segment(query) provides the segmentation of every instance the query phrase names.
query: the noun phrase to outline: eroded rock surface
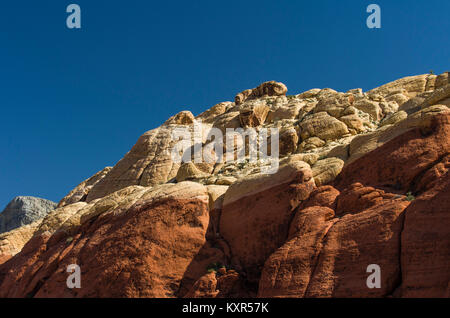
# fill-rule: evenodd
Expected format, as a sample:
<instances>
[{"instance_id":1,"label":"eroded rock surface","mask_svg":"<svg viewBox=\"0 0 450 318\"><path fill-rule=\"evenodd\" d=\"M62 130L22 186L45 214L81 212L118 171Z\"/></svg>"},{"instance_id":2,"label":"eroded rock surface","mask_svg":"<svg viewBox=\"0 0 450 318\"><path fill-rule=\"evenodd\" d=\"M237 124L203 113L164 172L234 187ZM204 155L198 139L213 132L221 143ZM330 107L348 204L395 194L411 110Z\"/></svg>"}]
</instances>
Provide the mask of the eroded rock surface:
<instances>
[{"instance_id":1,"label":"eroded rock surface","mask_svg":"<svg viewBox=\"0 0 450 318\"><path fill-rule=\"evenodd\" d=\"M295 95L288 95L285 84L271 81L238 94L233 102L219 103L197 116L188 111L180 112L158 127L141 136L135 146L112 168L105 169L79 185L61 201L58 207L36 222L0 235L0 297L352 297L450 297L450 174L450 144L449 77L447 72L437 76L428 74L403 78L366 92L357 88L342 93L328 88L311 90ZM269 163L251 160L247 152L242 160L227 162L213 161L208 163L174 162L170 153L175 143L173 132L184 128L191 133L201 120L201 131L217 128L224 133L227 128L280 129L279 167L275 174L260 173ZM201 139L198 144L200 151L215 152L209 146L217 146L234 155L243 149L244 141L228 147L223 140ZM68 289L66 268L68 264L80 264L82 273L82 289ZM380 288L367 288L368 268L373 263L381 268Z\"/></svg>"},{"instance_id":2,"label":"eroded rock surface","mask_svg":"<svg viewBox=\"0 0 450 318\"><path fill-rule=\"evenodd\" d=\"M133 194L135 203L123 212L119 206L110 205L103 213L81 224L68 236L66 231L57 231L51 234L47 231L35 236L28 243L21 254L7 262L2 269L3 277L0 290L0 297L23 297L27 296L46 297L58 296L97 297L173 297L178 295L181 281L190 267L195 267L194 258L205 243L205 234L209 223L208 208L208 193L204 186L194 183L178 183L180 184L163 186L157 191L151 189ZM71 290L65 286L66 274L66 267L73 263L81 264L84 288ZM110 199L105 198L91 205L90 209L84 208L84 216L100 206L104 207Z\"/></svg>"},{"instance_id":3,"label":"eroded rock surface","mask_svg":"<svg viewBox=\"0 0 450 318\"><path fill-rule=\"evenodd\" d=\"M81 183L75 188L59 202L58 207L61 207L70 204L82 201L85 201L90 190L101 180L108 174L112 167L105 167L104 169L98 172L94 175Z\"/></svg>"}]
</instances>

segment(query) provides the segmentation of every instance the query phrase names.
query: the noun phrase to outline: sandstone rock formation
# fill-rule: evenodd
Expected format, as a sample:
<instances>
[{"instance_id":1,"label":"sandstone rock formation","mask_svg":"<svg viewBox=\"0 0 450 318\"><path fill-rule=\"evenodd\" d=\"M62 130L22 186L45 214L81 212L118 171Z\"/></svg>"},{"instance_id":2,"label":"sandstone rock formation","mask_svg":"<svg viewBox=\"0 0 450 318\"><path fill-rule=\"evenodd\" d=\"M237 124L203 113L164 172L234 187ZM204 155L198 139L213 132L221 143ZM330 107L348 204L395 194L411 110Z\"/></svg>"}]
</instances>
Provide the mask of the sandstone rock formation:
<instances>
[{"instance_id":1,"label":"sandstone rock formation","mask_svg":"<svg viewBox=\"0 0 450 318\"><path fill-rule=\"evenodd\" d=\"M328 183L334 180L338 176L342 169L344 165L344 161L338 158L326 158L318 161L313 165L312 170L313 176L317 186L320 186Z\"/></svg>"},{"instance_id":2,"label":"sandstone rock formation","mask_svg":"<svg viewBox=\"0 0 450 318\"><path fill-rule=\"evenodd\" d=\"M240 119L241 126L245 128L248 127L255 127L259 126L264 123L269 111L269 107L266 105L262 104L258 104L256 105L248 106L248 107L240 109L239 119Z\"/></svg>"},{"instance_id":3,"label":"sandstone rock formation","mask_svg":"<svg viewBox=\"0 0 450 318\"><path fill-rule=\"evenodd\" d=\"M30 224L46 216L47 213L55 209L57 204L49 200L27 196L20 196L13 199L0 214L0 233L7 232L25 225Z\"/></svg>"},{"instance_id":4,"label":"sandstone rock formation","mask_svg":"<svg viewBox=\"0 0 450 318\"><path fill-rule=\"evenodd\" d=\"M246 90L236 95L235 100L236 105L240 105L247 100L270 96L281 96L287 94L287 87L282 83L277 82L273 81L269 81L264 83L253 89Z\"/></svg>"},{"instance_id":5,"label":"sandstone rock formation","mask_svg":"<svg viewBox=\"0 0 450 318\"><path fill-rule=\"evenodd\" d=\"M401 297L450 297L450 145L449 72L437 76L430 74L406 77L365 92L357 88L342 93L328 88L311 90L295 95L286 96L287 88L283 83L267 82L238 94L233 102L219 103L197 116L187 111L180 112L158 127L141 136L135 146L112 168L107 168L82 183L62 199L58 207L36 222L0 235L0 297ZM177 140L172 135L180 129L193 133L198 124L202 132L214 127L224 132L229 128L279 129L279 169L273 174L260 173L270 163L262 160L252 161L248 150L240 160L225 162L217 160L207 163L190 162L194 155L183 148L183 162L175 162L170 154ZM211 154L220 149L235 155L245 147L243 139L230 147L223 140L202 138L192 148ZM68 264L81 264L82 289L66 288L67 268ZM381 268L380 288L367 288L367 269L373 263Z\"/></svg>"},{"instance_id":6,"label":"sandstone rock formation","mask_svg":"<svg viewBox=\"0 0 450 318\"><path fill-rule=\"evenodd\" d=\"M182 182L184 183L163 185L157 189L149 188L116 195L122 205L116 206L110 196L81 208L82 214L76 219L83 219L85 215L91 221L69 227L52 235L47 231L37 234L24 248L22 253L5 264L8 274L3 280L0 296L21 297L27 296L46 297L56 296L121 297L171 297L179 295L181 280L187 276L192 267L200 266L202 260L197 261L195 257L204 246L209 219L208 214L208 194L205 187L196 183ZM74 262L83 264L83 275L85 283L97 287L71 290L65 286L66 266ZM22 270L30 266L34 268L31 272ZM127 210L119 211L127 205ZM122 200L128 200L124 205ZM189 285L183 287L188 290Z\"/></svg>"},{"instance_id":7,"label":"sandstone rock formation","mask_svg":"<svg viewBox=\"0 0 450 318\"><path fill-rule=\"evenodd\" d=\"M235 266L245 269L250 280L257 280L262 266L266 258L280 246L285 239L285 234L292 216L292 212L301 201L306 199L315 186L309 165L300 161L287 164L280 168L279 172L274 175L249 177L233 184L225 194L220 221L219 232L228 243L235 259Z\"/></svg>"},{"instance_id":8,"label":"sandstone rock formation","mask_svg":"<svg viewBox=\"0 0 450 318\"><path fill-rule=\"evenodd\" d=\"M81 183L75 188L59 202L58 207L61 207L70 204L82 201L85 201L90 190L101 180L108 174L112 167L105 167L104 169L98 172L94 175Z\"/></svg>"},{"instance_id":9,"label":"sandstone rock formation","mask_svg":"<svg viewBox=\"0 0 450 318\"><path fill-rule=\"evenodd\" d=\"M450 234L449 194L450 188L450 175L449 170L450 164L448 155L427 171L418 183L421 187L416 188L423 193L409 205L405 212L404 228L401 241L402 247L401 254L402 284L399 291L402 297L450 297L449 283L450 277L450 264L449 260L450 250L449 238Z\"/></svg>"},{"instance_id":10,"label":"sandstone rock formation","mask_svg":"<svg viewBox=\"0 0 450 318\"><path fill-rule=\"evenodd\" d=\"M6 261L13 256L21 251L23 247L33 236L36 230L40 223L39 219L38 221L22 226L11 231L0 234L0 265Z\"/></svg>"},{"instance_id":11,"label":"sandstone rock formation","mask_svg":"<svg viewBox=\"0 0 450 318\"><path fill-rule=\"evenodd\" d=\"M194 116L189 112L181 112L168 120L165 124L160 127L150 131L141 136L136 144L106 175L94 185L87 195L86 202L97 199L121 189L132 185L151 186L164 183L175 177L181 164L173 161L171 150L178 141L174 138L173 131L181 126L185 126L193 132L193 126Z\"/></svg>"},{"instance_id":12,"label":"sandstone rock formation","mask_svg":"<svg viewBox=\"0 0 450 318\"><path fill-rule=\"evenodd\" d=\"M309 199L300 205L291 224L288 238L285 244L269 257L265 264L259 284L258 296L267 297L443 297L448 296L449 269L448 200L443 199L448 196L448 155L450 148L450 114L436 116L428 136L424 138L419 129L410 130L345 167L333 187L325 186L312 193ZM369 289L366 285L366 267L370 264L376 264L381 267L383 275L380 289ZM402 195L408 191L418 197L411 203ZM443 200L441 205L434 205L435 200ZM437 141L446 142L441 149Z\"/></svg>"}]
</instances>

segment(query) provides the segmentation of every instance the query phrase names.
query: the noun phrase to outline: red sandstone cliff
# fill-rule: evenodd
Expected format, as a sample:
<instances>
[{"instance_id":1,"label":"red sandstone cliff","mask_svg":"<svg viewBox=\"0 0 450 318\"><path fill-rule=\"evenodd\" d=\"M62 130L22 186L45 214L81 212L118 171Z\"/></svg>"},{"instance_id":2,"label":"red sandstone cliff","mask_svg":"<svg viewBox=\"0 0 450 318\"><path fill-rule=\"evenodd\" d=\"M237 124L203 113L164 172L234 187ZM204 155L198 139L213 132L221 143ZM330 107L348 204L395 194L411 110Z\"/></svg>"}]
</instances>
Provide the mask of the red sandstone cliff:
<instances>
[{"instance_id":1,"label":"red sandstone cliff","mask_svg":"<svg viewBox=\"0 0 450 318\"><path fill-rule=\"evenodd\" d=\"M271 175L243 174L239 177L205 165L183 170L183 181L165 183L170 176L176 176L173 163L166 169L167 160L159 158L157 152L168 139L165 128L145 135L125 158L87 189L83 183L76 192L91 192L81 200L67 205L63 203L44 219L20 253L0 256L0 297L450 297L450 114L447 109L449 83L435 78L436 87L430 92L424 88L431 79L423 77L414 82L401 82L404 92L396 93L383 86L375 92L386 97L404 93L403 110L393 111L388 123L379 123L378 129L357 136L330 149L320 143L318 128L306 116L298 134L309 132L296 142L300 150L282 159L278 173ZM327 90L327 95L317 103L334 101L333 107L323 108L336 115L318 115L331 123L320 127L329 136L339 133L344 114L337 115L337 108L349 109L355 101ZM66 286L68 264L78 264L81 268L81 289L71 289ZM378 264L381 270L381 288L367 288L367 268L369 264ZM217 118L235 111L217 105L203 118ZM264 96L265 89L260 89L239 100L244 105ZM193 119L188 113L170 119L188 126ZM163 166L163 170L148 170L151 163ZM313 142L320 151L305 151ZM262 121L260 113L249 114ZM159 146L151 146L156 137ZM62 202L74 201L66 197Z\"/></svg>"}]
</instances>

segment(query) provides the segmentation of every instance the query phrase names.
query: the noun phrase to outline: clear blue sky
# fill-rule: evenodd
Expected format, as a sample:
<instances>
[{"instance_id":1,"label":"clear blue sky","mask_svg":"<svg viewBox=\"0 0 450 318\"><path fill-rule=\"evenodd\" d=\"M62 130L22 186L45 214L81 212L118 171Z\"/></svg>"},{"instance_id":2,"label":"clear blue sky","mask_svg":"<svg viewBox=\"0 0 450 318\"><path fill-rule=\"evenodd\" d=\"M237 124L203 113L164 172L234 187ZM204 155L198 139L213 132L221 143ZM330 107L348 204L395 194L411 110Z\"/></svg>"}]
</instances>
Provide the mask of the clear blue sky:
<instances>
[{"instance_id":1,"label":"clear blue sky","mask_svg":"<svg viewBox=\"0 0 450 318\"><path fill-rule=\"evenodd\" d=\"M449 70L450 0L299 1L248 1L171 1L27 0L5 1L0 3L0 100L1 114L0 137L0 211L16 195L33 195L57 201L80 182L105 166L114 164L131 148L142 133L160 125L170 116L186 108L196 114L222 101L233 100L236 93L271 79L285 83L292 95L315 87L329 87L342 91L357 87L367 90L403 76L426 73L433 69L436 74ZM366 6L371 3L380 4L382 12L382 29L372 31L366 27ZM71 30L66 27L66 6L71 3L80 4L82 11L82 30Z\"/></svg>"}]
</instances>

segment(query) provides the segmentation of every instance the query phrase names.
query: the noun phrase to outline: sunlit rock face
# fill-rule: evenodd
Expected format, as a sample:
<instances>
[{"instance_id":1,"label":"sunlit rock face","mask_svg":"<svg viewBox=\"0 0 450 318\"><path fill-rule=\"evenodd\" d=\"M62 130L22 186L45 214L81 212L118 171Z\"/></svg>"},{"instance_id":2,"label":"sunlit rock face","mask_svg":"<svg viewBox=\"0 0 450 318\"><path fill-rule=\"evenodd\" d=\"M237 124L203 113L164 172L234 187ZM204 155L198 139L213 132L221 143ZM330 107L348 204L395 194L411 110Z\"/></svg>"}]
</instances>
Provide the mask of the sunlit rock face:
<instances>
[{"instance_id":1,"label":"sunlit rock face","mask_svg":"<svg viewBox=\"0 0 450 318\"><path fill-rule=\"evenodd\" d=\"M187 110L176 114L162 125L143 134L127 154L113 168L106 168L81 183L41 218L0 236L0 297L402 297L450 297L450 171L450 85L448 72L440 75L422 75L406 77L365 92L357 88L341 93L327 87L289 95L286 85L272 80L235 95L234 101L219 103L196 116ZM214 128L223 133L228 129L279 130L278 169L271 174L263 172L268 162L252 160L244 140L227 146L226 140L201 138L190 157L195 158L195 151L214 153L219 149L232 155L243 154L242 160L201 162L186 160L177 163L170 153L176 143L172 133L181 128L194 133L198 129L204 133ZM66 287L68 264L81 264L84 287L79 290ZM370 264L377 264L382 271L380 288L367 288L367 269Z\"/></svg>"}]
</instances>

